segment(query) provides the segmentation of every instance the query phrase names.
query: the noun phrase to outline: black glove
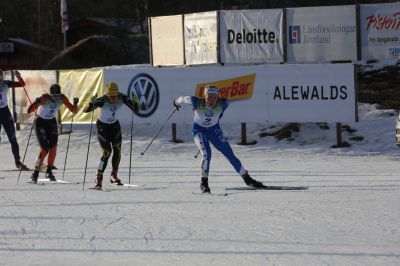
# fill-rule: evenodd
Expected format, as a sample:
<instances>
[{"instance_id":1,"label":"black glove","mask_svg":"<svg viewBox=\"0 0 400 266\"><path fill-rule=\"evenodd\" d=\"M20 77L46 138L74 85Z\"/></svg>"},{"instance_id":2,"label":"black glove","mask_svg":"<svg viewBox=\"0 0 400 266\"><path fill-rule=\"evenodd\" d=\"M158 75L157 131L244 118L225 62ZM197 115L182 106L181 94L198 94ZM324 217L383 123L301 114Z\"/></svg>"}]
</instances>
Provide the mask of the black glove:
<instances>
[{"instance_id":1,"label":"black glove","mask_svg":"<svg viewBox=\"0 0 400 266\"><path fill-rule=\"evenodd\" d=\"M177 99L174 99L173 104L177 111L179 111L179 108L181 108L181 106L176 104L175 100Z\"/></svg>"},{"instance_id":2,"label":"black glove","mask_svg":"<svg viewBox=\"0 0 400 266\"><path fill-rule=\"evenodd\" d=\"M73 102L76 106L79 102L79 98L78 97L74 97L73 100Z\"/></svg>"}]
</instances>

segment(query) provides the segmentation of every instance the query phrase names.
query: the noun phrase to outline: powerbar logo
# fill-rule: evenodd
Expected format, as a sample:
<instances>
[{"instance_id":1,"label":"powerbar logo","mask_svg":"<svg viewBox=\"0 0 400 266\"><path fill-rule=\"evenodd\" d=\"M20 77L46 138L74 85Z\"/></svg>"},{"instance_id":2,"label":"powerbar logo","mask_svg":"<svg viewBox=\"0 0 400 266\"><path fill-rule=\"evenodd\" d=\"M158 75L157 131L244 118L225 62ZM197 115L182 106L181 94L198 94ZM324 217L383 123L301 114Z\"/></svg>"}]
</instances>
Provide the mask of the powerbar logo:
<instances>
[{"instance_id":1,"label":"powerbar logo","mask_svg":"<svg viewBox=\"0 0 400 266\"><path fill-rule=\"evenodd\" d=\"M219 87L219 96L222 98L226 98L229 100L235 100L248 99L252 97L255 82L256 74L251 74L247 75L223 80L204 83L197 84L195 94L195 96L200 97L204 97L204 90L205 86L209 85L213 85Z\"/></svg>"}]
</instances>

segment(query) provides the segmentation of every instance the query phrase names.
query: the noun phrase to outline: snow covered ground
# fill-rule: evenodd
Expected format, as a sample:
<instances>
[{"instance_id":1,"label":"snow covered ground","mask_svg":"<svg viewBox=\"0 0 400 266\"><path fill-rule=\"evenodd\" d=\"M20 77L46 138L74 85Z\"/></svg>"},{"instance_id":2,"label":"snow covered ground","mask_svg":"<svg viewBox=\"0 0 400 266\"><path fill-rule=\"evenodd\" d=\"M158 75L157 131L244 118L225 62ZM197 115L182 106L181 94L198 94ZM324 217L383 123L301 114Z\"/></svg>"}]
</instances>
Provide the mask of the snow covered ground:
<instances>
[{"instance_id":1,"label":"snow covered ground","mask_svg":"<svg viewBox=\"0 0 400 266\"><path fill-rule=\"evenodd\" d=\"M0 265L246 265L400 265L400 202L399 149L395 144L395 126L397 115L394 111L379 111L372 105L359 105L360 122L349 125L358 132L342 134L345 140L353 145L349 148L333 149L328 147L336 143L334 125L328 130L322 130L314 124L303 124L291 141L277 141L274 137L259 138L258 133L267 125L248 125L248 137L259 142L252 146L235 145L240 139L240 125L227 125L222 122L222 126L234 149L253 177L269 185L310 186L307 191L235 191L228 188L243 186L243 182L221 154L214 149L211 166L210 185L212 192L221 193L228 192L228 196L199 195L200 169L200 158L194 159L196 150L190 135L190 125L178 125L178 136L185 144L170 143L170 129L166 129L143 156L139 156L157 129L153 127L134 128L132 182L139 187L117 187L106 184L107 192L98 192L87 189L93 185L100 149L96 139L92 136L85 191L82 187L89 130L81 126L73 131L65 177L72 184L53 184L37 185L27 184L31 173L23 172L17 185L18 172L11 171L14 167L10 146L3 132L0 147ZM128 182L130 135L125 130L120 175L123 182ZM59 141L56 177L61 178L68 135L61 135ZM31 167L39 150L34 138L28 149L26 163ZM18 133L21 153L25 150L30 127ZM364 140L359 142L350 140L350 136L363 136Z\"/></svg>"}]
</instances>

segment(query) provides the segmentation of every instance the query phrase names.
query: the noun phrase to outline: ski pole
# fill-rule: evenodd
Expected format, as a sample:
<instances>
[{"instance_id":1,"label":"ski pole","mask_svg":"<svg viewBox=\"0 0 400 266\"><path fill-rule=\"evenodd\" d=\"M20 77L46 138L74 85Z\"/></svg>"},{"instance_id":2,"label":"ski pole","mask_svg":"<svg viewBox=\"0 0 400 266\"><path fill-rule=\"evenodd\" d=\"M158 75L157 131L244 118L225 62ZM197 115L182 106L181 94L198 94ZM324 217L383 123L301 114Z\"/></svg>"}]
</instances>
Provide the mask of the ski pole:
<instances>
[{"instance_id":1,"label":"ski pole","mask_svg":"<svg viewBox=\"0 0 400 266\"><path fill-rule=\"evenodd\" d=\"M85 168L83 184L82 190L84 190L85 183L87 170L88 161L90 145L92 129L93 125L94 111L94 109L92 112L90 126L89 138L87 152Z\"/></svg>"},{"instance_id":2,"label":"ski pole","mask_svg":"<svg viewBox=\"0 0 400 266\"><path fill-rule=\"evenodd\" d=\"M27 143L24 153L22 161L22 163L23 165L27 152L31 137L35 122L34 120L32 123L32 125L30 131L30 132ZM22 170L22 166L19 171L17 182L17 184L18 184L21 174Z\"/></svg>"},{"instance_id":3,"label":"ski pole","mask_svg":"<svg viewBox=\"0 0 400 266\"><path fill-rule=\"evenodd\" d=\"M35 120L34 120L31 127L30 132L27 143L24 153L23 159L22 160L22 164L23 164L25 159L28 148L30 141L30 140L33 130L35 122ZM31 105L32 103L32 102L25 88L25 86L23 86L24 91L30 103ZM21 176L22 168L21 166L18 176L17 183L18 185L20 177ZM35 114L36 116L36 111ZM15 76L15 73L14 74Z\"/></svg>"},{"instance_id":4,"label":"ski pole","mask_svg":"<svg viewBox=\"0 0 400 266\"><path fill-rule=\"evenodd\" d=\"M198 156L200 152L200 150L198 150L196 154L195 156L194 154L194 158L198 158Z\"/></svg>"},{"instance_id":5,"label":"ski pole","mask_svg":"<svg viewBox=\"0 0 400 266\"><path fill-rule=\"evenodd\" d=\"M26 90L25 86L22 86L26 96L27 96L27 98L30 104L32 104L32 102ZM16 72L14 71L11 72L16 76Z\"/></svg>"},{"instance_id":6,"label":"ski pole","mask_svg":"<svg viewBox=\"0 0 400 266\"><path fill-rule=\"evenodd\" d=\"M131 172L132 156L132 146L133 138L132 140L133 136L132 137L133 133L133 123L134 113L132 110L131 126L131 131L130 148L130 154L129 171L129 184L131 184Z\"/></svg>"},{"instance_id":7,"label":"ski pole","mask_svg":"<svg viewBox=\"0 0 400 266\"><path fill-rule=\"evenodd\" d=\"M68 137L67 146L64 165L62 176L62 180L64 180L65 169L66 167L68 153L70 141L71 136L72 132L72 129L74 117L74 113L73 112L71 121L70 126L70 133Z\"/></svg>"},{"instance_id":8,"label":"ski pole","mask_svg":"<svg viewBox=\"0 0 400 266\"><path fill-rule=\"evenodd\" d=\"M177 109L175 106L174 108L169 115L165 121L155 135L147 146L143 152L141 152L141 155L145 155L144 154L150 146L154 140L162 130L163 129L165 125L173 114L177 111Z\"/></svg>"}]
</instances>

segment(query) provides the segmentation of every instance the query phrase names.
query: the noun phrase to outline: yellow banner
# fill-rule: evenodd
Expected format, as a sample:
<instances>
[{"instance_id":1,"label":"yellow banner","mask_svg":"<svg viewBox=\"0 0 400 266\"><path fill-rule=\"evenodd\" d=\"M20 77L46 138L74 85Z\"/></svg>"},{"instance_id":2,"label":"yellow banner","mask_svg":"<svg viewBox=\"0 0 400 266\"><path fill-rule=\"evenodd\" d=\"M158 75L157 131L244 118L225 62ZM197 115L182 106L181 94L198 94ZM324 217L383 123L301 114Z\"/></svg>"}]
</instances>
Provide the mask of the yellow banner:
<instances>
[{"instance_id":1,"label":"yellow banner","mask_svg":"<svg viewBox=\"0 0 400 266\"><path fill-rule=\"evenodd\" d=\"M74 117L74 122L85 123L90 123L91 119L91 113L83 113L83 109L86 108L92 96L97 95L99 96L102 95L103 81L103 69L93 69L87 70L83 69L81 70L77 70L59 71L59 84L61 87L62 91L72 103L74 97L78 97L80 101L79 100L78 108L79 108L78 112ZM62 123L70 123L72 117L72 113L66 108L63 105L60 110L61 118ZM97 108L94 114L93 122L97 120L99 112Z\"/></svg>"},{"instance_id":2,"label":"yellow banner","mask_svg":"<svg viewBox=\"0 0 400 266\"><path fill-rule=\"evenodd\" d=\"M256 74L251 74L247 75L223 80L204 83L197 84L195 94L195 96L200 97L204 97L204 87L208 85L213 85L219 87L219 97L228 99L229 100L233 100L248 99L252 97L255 82Z\"/></svg>"}]
</instances>

